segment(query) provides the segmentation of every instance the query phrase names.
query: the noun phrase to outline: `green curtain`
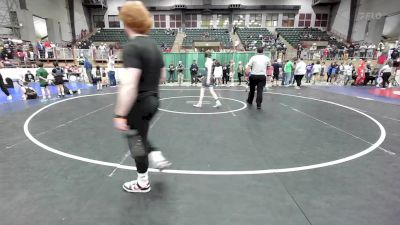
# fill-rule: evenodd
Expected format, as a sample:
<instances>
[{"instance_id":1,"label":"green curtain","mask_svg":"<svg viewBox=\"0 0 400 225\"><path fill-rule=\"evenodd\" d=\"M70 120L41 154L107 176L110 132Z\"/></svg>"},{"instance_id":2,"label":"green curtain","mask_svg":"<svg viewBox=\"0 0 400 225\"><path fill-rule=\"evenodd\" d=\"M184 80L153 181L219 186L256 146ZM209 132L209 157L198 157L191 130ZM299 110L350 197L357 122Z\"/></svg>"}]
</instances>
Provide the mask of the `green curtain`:
<instances>
[{"instance_id":1,"label":"green curtain","mask_svg":"<svg viewBox=\"0 0 400 225\"><path fill-rule=\"evenodd\" d=\"M195 59L200 69L200 71L204 71L204 67L205 59L203 52L193 52L191 53L163 53L164 61L167 68L172 62L176 66L180 60L185 67L185 71L184 78L186 80L190 80L190 73L189 68ZM237 79L237 75L236 71L239 61L241 61L243 65L246 65L250 58L256 54L253 52L248 52L222 53L216 52L212 54L212 58L217 60L223 64L225 63L229 63L230 60L233 59L235 63L235 70L234 79ZM269 51L264 54L270 58L271 55Z\"/></svg>"}]
</instances>

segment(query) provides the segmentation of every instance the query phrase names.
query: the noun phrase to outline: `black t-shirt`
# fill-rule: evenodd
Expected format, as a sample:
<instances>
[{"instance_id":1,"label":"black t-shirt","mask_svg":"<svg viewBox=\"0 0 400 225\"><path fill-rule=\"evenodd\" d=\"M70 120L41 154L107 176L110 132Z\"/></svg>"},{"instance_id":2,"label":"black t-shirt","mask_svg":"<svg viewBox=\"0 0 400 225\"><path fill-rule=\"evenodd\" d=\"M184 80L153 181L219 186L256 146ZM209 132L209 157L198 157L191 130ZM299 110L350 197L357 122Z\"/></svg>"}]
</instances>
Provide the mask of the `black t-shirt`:
<instances>
[{"instance_id":1,"label":"black t-shirt","mask_svg":"<svg viewBox=\"0 0 400 225\"><path fill-rule=\"evenodd\" d=\"M123 50L123 60L125 68L136 68L142 70L139 86L139 92L154 91L158 91L158 87L161 74L161 70L164 66L164 63L162 55L154 40L148 37L144 36L139 36L128 41Z\"/></svg>"},{"instance_id":2,"label":"black t-shirt","mask_svg":"<svg viewBox=\"0 0 400 225\"><path fill-rule=\"evenodd\" d=\"M279 68L282 66L278 63L275 63L271 66L273 66L273 73L275 74L279 74Z\"/></svg>"},{"instance_id":3,"label":"black t-shirt","mask_svg":"<svg viewBox=\"0 0 400 225\"><path fill-rule=\"evenodd\" d=\"M171 64L169 66L169 71L170 73L174 73L175 69L175 65Z\"/></svg>"},{"instance_id":4,"label":"black t-shirt","mask_svg":"<svg viewBox=\"0 0 400 225\"><path fill-rule=\"evenodd\" d=\"M392 60L396 60L399 56L399 51L396 49L394 49L391 54L391 58Z\"/></svg>"},{"instance_id":5,"label":"black t-shirt","mask_svg":"<svg viewBox=\"0 0 400 225\"><path fill-rule=\"evenodd\" d=\"M198 68L197 64L192 64L191 67L191 73L194 74L198 72Z\"/></svg>"}]
</instances>

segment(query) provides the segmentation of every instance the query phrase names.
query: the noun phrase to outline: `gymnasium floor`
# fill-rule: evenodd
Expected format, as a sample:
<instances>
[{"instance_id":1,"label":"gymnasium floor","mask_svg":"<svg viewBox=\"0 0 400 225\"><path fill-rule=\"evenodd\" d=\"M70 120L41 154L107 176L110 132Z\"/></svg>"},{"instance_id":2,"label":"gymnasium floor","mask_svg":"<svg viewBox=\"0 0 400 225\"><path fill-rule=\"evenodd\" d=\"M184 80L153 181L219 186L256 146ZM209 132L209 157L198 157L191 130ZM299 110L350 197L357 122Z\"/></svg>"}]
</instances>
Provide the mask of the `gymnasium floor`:
<instances>
[{"instance_id":1,"label":"gymnasium floor","mask_svg":"<svg viewBox=\"0 0 400 225\"><path fill-rule=\"evenodd\" d=\"M75 98L69 97L62 100L1 103L0 108L0 225L24 224L107 225L300 225L400 225L400 99L391 99L392 103L353 96L347 90L340 93L324 88L306 87L300 90L289 88L271 88L264 95L263 110L258 110L243 103L247 95L242 88L218 88L217 92L222 98L223 106L219 109L212 109L212 98L206 98L203 109L196 109L191 106L199 94L198 87L163 87L161 93L162 100L161 109L152 122L151 139L173 163L173 167L163 173L151 172L152 192L145 194L132 194L124 192L121 187L123 182L135 178L134 165L122 136L112 128L112 117L116 88L109 88L97 93L93 88L84 89L84 94Z\"/></svg>"}]
</instances>

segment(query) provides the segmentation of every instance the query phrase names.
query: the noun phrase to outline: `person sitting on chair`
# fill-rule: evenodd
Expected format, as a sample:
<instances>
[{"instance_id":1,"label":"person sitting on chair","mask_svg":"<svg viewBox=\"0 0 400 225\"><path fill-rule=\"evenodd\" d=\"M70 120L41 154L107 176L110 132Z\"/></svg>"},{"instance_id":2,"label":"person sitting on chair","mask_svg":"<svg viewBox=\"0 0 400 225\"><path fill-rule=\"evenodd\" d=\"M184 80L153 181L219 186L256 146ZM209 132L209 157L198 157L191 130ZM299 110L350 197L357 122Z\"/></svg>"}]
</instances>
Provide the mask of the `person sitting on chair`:
<instances>
[{"instance_id":1,"label":"person sitting on chair","mask_svg":"<svg viewBox=\"0 0 400 225\"><path fill-rule=\"evenodd\" d=\"M34 76L30 71L29 69L25 75L25 81L29 83L30 82L35 82L35 80Z\"/></svg>"}]
</instances>

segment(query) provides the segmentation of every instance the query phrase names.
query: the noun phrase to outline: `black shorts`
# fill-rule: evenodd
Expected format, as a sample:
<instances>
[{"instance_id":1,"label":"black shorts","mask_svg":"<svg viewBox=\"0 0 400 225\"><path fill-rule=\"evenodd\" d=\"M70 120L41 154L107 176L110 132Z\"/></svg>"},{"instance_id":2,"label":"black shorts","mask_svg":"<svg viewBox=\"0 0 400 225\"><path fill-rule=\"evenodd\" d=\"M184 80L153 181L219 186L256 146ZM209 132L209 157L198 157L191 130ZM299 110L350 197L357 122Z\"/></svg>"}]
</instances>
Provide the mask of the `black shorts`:
<instances>
[{"instance_id":1,"label":"black shorts","mask_svg":"<svg viewBox=\"0 0 400 225\"><path fill-rule=\"evenodd\" d=\"M279 78L279 73L273 73L273 79L278 80Z\"/></svg>"},{"instance_id":2,"label":"black shorts","mask_svg":"<svg viewBox=\"0 0 400 225\"><path fill-rule=\"evenodd\" d=\"M49 86L48 82L47 82L43 84L40 84L40 87L44 87L45 88Z\"/></svg>"},{"instance_id":3,"label":"black shorts","mask_svg":"<svg viewBox=\"0 0 400 225\"><path fill-rule=\"evenodd\" d=\"M56 85L63 85L64 83L64 81L62 77L56 77L54 83Z\"/></svg>"}]
</instances>

